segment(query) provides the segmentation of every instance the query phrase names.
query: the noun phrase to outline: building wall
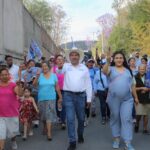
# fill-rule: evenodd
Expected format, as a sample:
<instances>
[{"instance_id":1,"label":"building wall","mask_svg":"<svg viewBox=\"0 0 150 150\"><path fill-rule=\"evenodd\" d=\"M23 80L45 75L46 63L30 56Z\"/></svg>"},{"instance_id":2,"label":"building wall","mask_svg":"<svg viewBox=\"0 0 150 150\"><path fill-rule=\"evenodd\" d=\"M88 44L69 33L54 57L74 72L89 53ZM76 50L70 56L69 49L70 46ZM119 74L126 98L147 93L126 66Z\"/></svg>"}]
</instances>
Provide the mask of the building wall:
<instances>
[{"instance_id":1,"label":"building wall","mask_svg":"<svg viewBox=\"0 0 150 150\"><path fill-rule=\"evenodd\" d=\"M3 21L2 23L3 17L3 2L4 1L0 0L0 59L1 59L3 51Z\"/></svg>"},{"instance_id":2,"label":"building wall","mask_svg":"<svg viewBox=\"0 0 150 150\"><path fill-rule=\"evenodd\" d=\"M0 61L7 54L9 54L13 56L16 60L23 60L23 56L26 54L29 48L32 39L36 41L42 50L44 55L48 58L51 54L55 54L59 51L55 44L51 38L47 33L36 21L27 10L23 5L21 1L19 0L0 0Z\"/></svg>"},{"instance_id":3,"label":"building wall","mask_svg":"<svg viewBox=\"0 0 150 150\"><path fill-rule=\"evenodd\" d=\"M24 45L24 38L23 34L24 32L22 24L23 18L23 12L22 14L23 7L21 2L19 1L21 0L3 0L4 4L3 13L3 29L4 33L3 37L4 41L3 42L3 46L5 49L6 53L11 53L13 55L19 56L23 53Z\"/></svg>"},{"instance_id":4,"label":"building wall","mask_svg":"<svg viewBox=\"0 0 150 150\"><path fill-rule=\"evenodd\" d=\"M35 21L25 8L23 10L23 22L24 32L25 30L24 35L24 44L25 48L28 48L30 45L32 39L36 41L41 48L41 28Z\"/></svg>"}]
</instances>

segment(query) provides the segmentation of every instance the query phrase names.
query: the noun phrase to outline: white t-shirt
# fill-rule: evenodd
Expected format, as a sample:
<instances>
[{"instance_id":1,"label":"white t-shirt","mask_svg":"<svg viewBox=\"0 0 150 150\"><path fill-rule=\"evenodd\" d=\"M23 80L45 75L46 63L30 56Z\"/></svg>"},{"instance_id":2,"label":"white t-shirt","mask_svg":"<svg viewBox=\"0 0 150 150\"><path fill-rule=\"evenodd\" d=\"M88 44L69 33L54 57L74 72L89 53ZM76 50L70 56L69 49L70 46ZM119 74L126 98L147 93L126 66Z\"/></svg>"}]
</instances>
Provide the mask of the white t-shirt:
<instances>
[{"instance_id":1,"label":"white t-shirt","mask_svg":"<svg viewBox=\"0 0 150 150\"><path fill-rule=\"evenodd\" d=\"M81 64L77 65L79 66L74 66L70 63L66 63L66 65L65 63L63 67L64 77L64 83L63 90L75 92L83 92L85 91L87 95L87 102L90 102L92 98L92 86L90 77L88 69L85 65Z\"/></svg>"},{"instance_id":2,"label":"white t-shirt","mask_svg":"<svg viewBox=\"0 0 150 150\"><path fill-rule=\"evenodd\" d=\"M11 76L11 80L12 82L16 82L18 80L18 76L19 66L13 64L11 68L10 67L9 72Z\"/></svg>"}]
</instances>

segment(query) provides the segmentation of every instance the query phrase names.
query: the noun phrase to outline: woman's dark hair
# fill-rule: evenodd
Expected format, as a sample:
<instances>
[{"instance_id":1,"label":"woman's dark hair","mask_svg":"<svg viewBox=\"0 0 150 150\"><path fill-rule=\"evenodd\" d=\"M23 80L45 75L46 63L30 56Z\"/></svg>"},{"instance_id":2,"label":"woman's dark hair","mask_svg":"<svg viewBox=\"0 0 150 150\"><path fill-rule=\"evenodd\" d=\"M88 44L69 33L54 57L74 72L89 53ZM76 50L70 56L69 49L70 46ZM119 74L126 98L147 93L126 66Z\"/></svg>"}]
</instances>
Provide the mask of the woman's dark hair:
<instances>
[{"instance_id":1,"label":"woman's dark hair","mask_svg":"<svg viewBox=\"0 0 150 150\"><path fill-rule=\"evenodd\" d=\"M136 58L132 57L128 59L128 64L129 64L131 60L136 60L134 59Z\"/></svg>"},{"instance_id":2,"label":"woman's dark hair","mask_svg":"<svg viewBox=\"0 0 150 150\"><path fill-rule=\"evenodd\" d=\"M51 69L50 64L49 65L48 61L45 61L41 63L41 67L43 64L47 64L48 68Z\"/></svg>"},{"instance_id":3,"label":"woman's dark hair","mask_svg":"<svg viewBox=\"0 0 150 150\"><path fill-rule=\"evenodd\" d=\"M4 71L5 71L9 72L7 67L2 67L0 70L0 74Z\"/></svg>"},{"instance_id":4,"label":"woman's dark hair","mask_svg":"<svg viewBox=\"0 0 150 150\"><path fill-rule=\"evenodd\" d=\"M41 63L37 62L35 65L35 67L37 67L41 68L42 67Z\"/></svg>"},{"instance_id":5,"label":"woman's dark hair","mask_svg":"<svg viewBox=\"0 0 150 150\"><path fill-rule=\"evenodd\" d=\"M34 62L34 63L36 62L32 59L31 59L27 62L27 66L30 62Z\"/></svg>"},{"instance_id":6,"label":"woman's dark hair","mask_svg":"<svg viewBox=\"0 0 150 150\"><path fill-rule=\"evenodd\" d=\"M146 57L142 57L141 60L146 60L144 61L148 62L148 59Z\"/></svg>"},{"instance_id":7,"label":"woman's dark hair","mask_svg":"<svg viewBox=\"0 0 150 150\"><path fill-rule=\"evenodd\" d=\"M62 56L64 55L59 54L55 56L55 60L59 57L65 58Z\"/></svg>"},{"instance_id":8,"label":"woman's dark hair","mask_svg":"<svg viewBox=\"0 0 150 150\"><path fill-rule=\"evenodd\" d=\"M25 86L24 89L24 91L27 90L31 93L32 93L32 90L29 86Z\"/></svg>"},{"instance_id":9,"label":"woman's dark hair","mask_svg":"<svg viewBox=\"0 0 150 150\"><path fill-rule=\"evenodd\" d=\"M117 51L113 54L112 58L113 58L111 65L111 66L115 66L115 64L114 60L115 56L119 54L122 55L124 60L123 65L126 69L128 69L131 75L132 76L133 76L132 72L128 64L125 56L123 52L121 51Z\"/></svg>"}]
</instances>

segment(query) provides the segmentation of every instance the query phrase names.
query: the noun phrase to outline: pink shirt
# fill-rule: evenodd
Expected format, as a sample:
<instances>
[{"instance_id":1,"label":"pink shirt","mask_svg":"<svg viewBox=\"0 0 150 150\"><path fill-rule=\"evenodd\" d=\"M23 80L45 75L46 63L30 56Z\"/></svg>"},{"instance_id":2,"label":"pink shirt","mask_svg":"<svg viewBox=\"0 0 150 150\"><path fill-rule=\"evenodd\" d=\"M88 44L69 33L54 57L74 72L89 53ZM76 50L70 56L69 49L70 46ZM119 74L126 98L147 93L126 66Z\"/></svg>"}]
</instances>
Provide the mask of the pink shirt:
<instances>
[{"instance_id":1,"label":"pink shirt","mask_svg":"<svg viewBox=\"0 0 150 150\"><path fill-rule=\"evenodd\" d=\"M18 111L19 105L19 101L17 100L17 96L14 91L14 89L16 86L16 84L12 82L11 82L7 85L9 86L1 86L0 84L0 117L18 117L19 115L19 109Z\"/></svg>"},{"instance_id":2,"label":"pink shirt","mask_svg":"<svg viewBox=\"0 0 150 150\"><path fill-rule=\"evenodd\" d=\"M64 74L63 73L59 73L59 71L57 67L58 66L54 66L53 68L53 72L57 75L58 81L58 83L61 91L63 89L64 79Z\"/></svg>"}]
</instances>

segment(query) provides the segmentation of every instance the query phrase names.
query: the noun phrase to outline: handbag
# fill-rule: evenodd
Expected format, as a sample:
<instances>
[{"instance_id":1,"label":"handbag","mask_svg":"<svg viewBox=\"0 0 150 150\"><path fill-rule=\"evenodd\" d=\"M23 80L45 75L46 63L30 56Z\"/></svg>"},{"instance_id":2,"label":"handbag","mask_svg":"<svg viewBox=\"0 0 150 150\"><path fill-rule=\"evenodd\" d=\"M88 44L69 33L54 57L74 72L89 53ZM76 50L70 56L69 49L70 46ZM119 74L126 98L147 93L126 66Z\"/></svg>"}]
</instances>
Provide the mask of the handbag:
<instances>
[{"instance_id":1,"label":"handbag","mask_svg":"<svg viewBox=\"0 0 150 150\"><path fill-rule=\"evenodd\" d=\"M104 89L105 89L104 92L105 96L107 97L108 92L108 88L105 88L105 86L102 78L101 67L100 70L100 80Z\"/></svg>"}]
</instances>

